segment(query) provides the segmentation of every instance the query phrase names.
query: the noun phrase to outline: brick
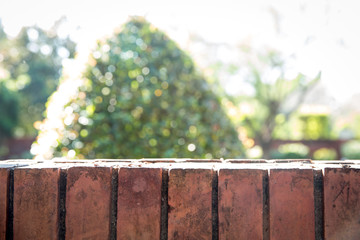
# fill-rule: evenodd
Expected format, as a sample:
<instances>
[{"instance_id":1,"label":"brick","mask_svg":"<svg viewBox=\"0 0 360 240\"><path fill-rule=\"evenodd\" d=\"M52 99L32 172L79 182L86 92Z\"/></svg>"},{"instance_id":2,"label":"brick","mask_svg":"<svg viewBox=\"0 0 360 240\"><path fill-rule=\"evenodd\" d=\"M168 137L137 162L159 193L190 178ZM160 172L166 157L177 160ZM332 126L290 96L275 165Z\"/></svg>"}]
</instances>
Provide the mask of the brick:
<instances>
[{"instance_id":1,"label":"brick","mask_svg":"<svg viewBox=\"0 0 360 240\"><path fill-rule=\"evenodd\" d=\"M218 186L219 200L218 204L219 218L219 239L250 239L254 240L259 239L263 239L263 178L266 173L265 170L255 169L220 169L219 173Z\"/></svg>"},{"instance_id":2,"label":"brick","mask_svg":"<svg viewBox=\"0 0 360 240\"><path fill-rule=\"evenodd\" d=\"M168 239L195 239L199 240L204 239L211 239L212 235L212 170L208 169L171 169L169 173L168 198L169 209L168 216Z\"/></svg>"},{"instance_id":3,"label":"brick","mask_svg":"<svg viewBox=\"0 0 360 240\"><path fill-rule=\"evenodd\" d=\"M313 173L313 169L271 169L269 179L269 192L270 198L269 202L270 206L270 239L285 240L290 239L294 240L299 239L305 239L310 240L315 238L314 194Z\"/></svg>"},{"instance_id":4,"label":"brick","mask_svg":"<svg viewBox=\"0 0 360 240\"><path fill-rule=\"evenodd\" d=\"M160 239L160 227L161 203L162 169L156 168L120 168L118 178L118 204L117 227L117 239L141 239L145 240Z\"/></svg>"},{"instance_id":5,"label":"brick","mask_svg":"<svg viewBox=\"0 0 360 240\"><path fill-rule=\"evenodd\" d=\"M14 204L13 211L14 215L13 224L14 240L21 239L58 239L58 201L59 197L58 193L59 171L57 168L48 168L36 169L26 168L22 169L20 168L14 170Z\"/></svg>"},{"instance_id":6,"label":"brick","mask_svg":"<svg viewBox=\"0 0 360 240\"><path fill-rule=\"evenodd\" d=\"M5 168L0 168L0 239L5 239L6 235L6 224L7 224L6 220L7 216L7 204L8 192L7 194L8 188L8 184L9 170Z\"/></svg>"},{"instance_id":7,"label":"brick","mask_svg":"<svg viewBox=\"0 0 360 240\"><path fill-rule=\"evenodd\" d=\"M110 234L110 216L111 194L111 177L112 169L104 167L74 167L68 169L67 175L66 210L66 239L90 239L94 240L101 239L108 239Z\"/></svg>"},{"instance_id":8,"label":"brick","mask_svg":"<svg viewBox=\"0 0 360 240\"><path fill-rule=\"evenodd\" d=\"M324 222L325 238L330 240L334 239L339 240L355 240L359 239L360 233L360 169L326 168L324 178Z\"/></svg>"}]
</instances>

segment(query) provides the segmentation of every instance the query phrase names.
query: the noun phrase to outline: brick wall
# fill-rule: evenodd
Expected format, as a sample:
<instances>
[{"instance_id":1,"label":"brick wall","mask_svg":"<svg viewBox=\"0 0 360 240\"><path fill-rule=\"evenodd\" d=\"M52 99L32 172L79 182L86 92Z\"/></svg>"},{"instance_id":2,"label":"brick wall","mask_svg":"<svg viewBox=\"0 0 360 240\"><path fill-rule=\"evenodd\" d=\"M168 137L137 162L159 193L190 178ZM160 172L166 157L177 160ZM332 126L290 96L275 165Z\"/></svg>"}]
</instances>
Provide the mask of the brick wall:
<instances>
[{"instance_id":1,"label":"brick wall","mask_svg":"<svg viewBox=\"0 0 360 240\"><path fill-rule=\"evenodd\" d=\"M145 159L141 160L116 160L58 161L39 162L28 160L0 161L0 239L244 239L337 239L360 239L360 161L349 161L313 162L309 160L225 160L221 160Z\"/></svg>"}]
</instances>

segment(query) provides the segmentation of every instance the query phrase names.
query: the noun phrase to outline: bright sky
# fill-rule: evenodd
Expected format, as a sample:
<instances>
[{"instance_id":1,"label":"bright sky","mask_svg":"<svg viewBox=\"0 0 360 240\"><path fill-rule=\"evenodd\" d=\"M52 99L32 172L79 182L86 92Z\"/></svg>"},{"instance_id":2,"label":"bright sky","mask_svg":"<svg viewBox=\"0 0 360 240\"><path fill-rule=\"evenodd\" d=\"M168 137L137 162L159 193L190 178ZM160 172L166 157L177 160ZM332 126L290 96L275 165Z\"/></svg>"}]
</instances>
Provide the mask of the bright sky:
<instances>
[{"instance_id":1,"label":"bright sky","mask_svg":"<svg viewBox=\"0 0 360 240\"><path fill-rule=\"evenodd\" d=\"M112 33L115 28L125 22L131 14L144 16L157 27L165 31L184 48L190 33L196 33L209 42L218 43L224 43L234 46L240 43L247 42L257 49L269 46L276 48L288 56L296 55L296 70L313 77L318 71L322 71L322 82L327 87L327 91L339 102L344 102L354 93L360 92L360 78L358 73L360 52L360 2L353 0L296 0L292 1L284 0L267 1L263 0L225 0L219 1L189 0L175 1L157 0L153 1L139 0L124 1L106 0L92 0L84 1L64 0L55 2L47 0L2 0L0 8L0 17L8 34L15 35L21 27L36 24L47 29L58 19L62 16L66 16L68 21L67 26L63 28L63 34L71 33L73 37L79 44L79 50L85 52L93 44L95 39L101 38Z\"/></svg>"}]
</instances>

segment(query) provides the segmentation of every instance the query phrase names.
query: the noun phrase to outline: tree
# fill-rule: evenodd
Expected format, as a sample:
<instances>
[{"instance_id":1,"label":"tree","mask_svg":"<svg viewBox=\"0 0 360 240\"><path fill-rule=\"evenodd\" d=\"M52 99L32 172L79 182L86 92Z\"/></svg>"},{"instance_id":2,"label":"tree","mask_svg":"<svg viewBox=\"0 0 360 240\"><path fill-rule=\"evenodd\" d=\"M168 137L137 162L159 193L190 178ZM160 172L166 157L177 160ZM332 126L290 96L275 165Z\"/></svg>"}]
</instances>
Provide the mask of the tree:
<instances>
[{"instance_id":1,"label":"tree","mask_svg":"<svg viewBox=\"0 0 360 240\"><path fill-rule=\"evenodd\" d=\"M244 103L248 104L252 110L250 113L242 113L241 123L250 137L254 139L257 144L261 146L264 158L270 158L270 153L272 142L276 137L276 133L278 129L283 127L284 123L288 121L296 112L304 100L307 93L320 79L320 73L313 80L308 80L304 75L299 73L295 78L289 79L285 77L285 64L279 53L270 50L265 56L260 56L258 60L264 65L266 70L262 70L262 68L255 64L250 64L250 69L247 81L252 87L254 91L253 95L236 98L231 98L233 102L237 105Z\"/></svg>"},{"instance_id":2,"label":"tree","mask_svg":"<svg viewBox=\"0 0 360 240\"><path fill-rule=\"evenodd\" d=\"M188 55L179 49L177 45L164 34L142 18L135 17L124 25L121 32L117 33L105 41L99 41L96 48L92 53L83 76L82 83L77 93L64 107L62 117L63 125L56 130L57 135L56 142L51 143L55 148L50 146L50 151L40 152L41 145L34 145L35 152L48 158L55 156L62 156L82 158L132 158L155 157L184 157L199 158L242 157L242 145L238 138L237 132L223 110L219 99L211 90L208 83L196 70L194 64ZM52 133L47 136L46 131L39 134L38 141L49 142L41 140L53 136L54 130L48 130ZM49 104L49 108L55 100L51 98Z\"/></svg>"},{"instance_id":3,"label":"tree","mask_svg":"<svg viewBox=\"0 0 360 240\"><path fill-rule=\"evenodd\" d=\"M0 69L3 73L0 79L4 86L17 95L19 105L18 112L19 123L16 125L17 131L20 135L31 136L36 136L37 132L33 126L33 122L42 120L45 109L45 104L48 98L56 89L62 69L62 59L74 57L75 49L75 43L68 38L60 38L57 34L57 28L62 24L63 20L60 20L54 24L52 29L46 31L36 26L24 27L15 38L9 38L3 30L3 27L0 23ZM13 131L10 136L14 135Z\"/></svg>"},{"instance_id":4,"label":"tree","mask_svg":"<svg viewBox=\"0 0 360 240\"><path fill-rule=\"evenodd\" d=\"M1 144L3 140L12 135L12 130L16 127L18 120L18 104L19 106L18 99L16 93L13 92L7 88L5 86L1 81L0 84L0 107L1 105L0 112L1 119L0 124L0 144Z\"/></svg>"},{"instance_id":5,"label":"tree","mask_svg":"<svg viewBox=\"0 0 360 240\"><path fill-rule=\"evenodd\" d=\"M18 122L18 110L19 104L18 99L16 94L10 90L0 81L0 114L1 118L0 123L0 157L8 154L8 147L3 143L6 139L12 136L13 129L15 128Z\"/></svg>"}]
</instances>

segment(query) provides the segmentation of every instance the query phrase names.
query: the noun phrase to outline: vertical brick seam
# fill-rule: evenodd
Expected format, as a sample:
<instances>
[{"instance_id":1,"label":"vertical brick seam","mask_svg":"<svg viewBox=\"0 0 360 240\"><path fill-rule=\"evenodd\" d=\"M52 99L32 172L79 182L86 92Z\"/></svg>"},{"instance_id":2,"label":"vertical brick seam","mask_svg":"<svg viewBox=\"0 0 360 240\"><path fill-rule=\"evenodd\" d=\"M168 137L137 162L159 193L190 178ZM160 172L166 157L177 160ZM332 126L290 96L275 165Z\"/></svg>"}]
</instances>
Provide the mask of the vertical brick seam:
<instances>
[{"instance_id":1,"label":"vertical brick seam","mask_svg":"<svg viewBox=\"0 0 360 240\"><path fill-rule=\"evenodd\" d=\"M59 228L58 236L59 240L65 240L66 228L66 194L67 174L67 169L60 169L59 188L59 219L58 224L59 222L58 230Z\"/></svg>"},{"instance_id":2,"label":"vertical brick seam","mask_svg":"<svg viewBox=\"0 0 360 240\"><path fill-rule=\"evenodd\" d=\"M169 170L167 169L163 169L162 172L162 179L161 198L161 206L160 235L160 239L163 240L167 240L168 238L168 208L169 210L168 201L168 190L169 174Z\"/></svg>"},{"instance_id":3,"label":"vertical brick seam","mask_svg":"<svg viewBox=\"0 0 360 240\"><path fill-rule=\"evenodd\" d=\"M212 182L212 240L218 240L219 238L219 225L218 206L218 171L216 170L213 171Z\"/></svg>"},{"instance_id":4,"label":"vertical brick seam","mask_svg":"<svg viewBox=\"0 0 360 240\"><path fill-rule=\"evenodd\" d=\"M13 219L14 215L13 215L14 195L14 169L10 169L9 172L8 184L7 195L8 196L7 203L7 215L6 222L7 226L6 235L6 240L12 240L13 238Z\"/></svg>"},{"instance_id":5,"label":"vertical brick seam","mask_svg":"<svg viewBox=\"0 0 360 240\"><path fill-rule=\"evenodd\" d=\"M269 171L264 171L263 174L263 218L263 240L270 240L270 206L269 201L270 197L269 192Z\"/></svg>"},{"instance_id":6,"label":"vertical brick seam","mask_svg":"<svg viewBox=\"0 0 360 240\"><path fill-rule=\"evenodd\" d=\"M112 168L111 171L111 194L110 213L110 240L116 240L117 238L117 214L118 194L118 169L116 168Z\"/></svg>"},{"instance_id":7,"label":"vertical brick seam","mask_svg":"<svg viewBox=\"0 0 360 240\"><path fill-rule=\"evenodd\" d=\"M322 170L314 170L314 193L315 221L315 240L323 240L324 238L324 202L323 181L323 175Z\"/></svg>"}]
</instances>

